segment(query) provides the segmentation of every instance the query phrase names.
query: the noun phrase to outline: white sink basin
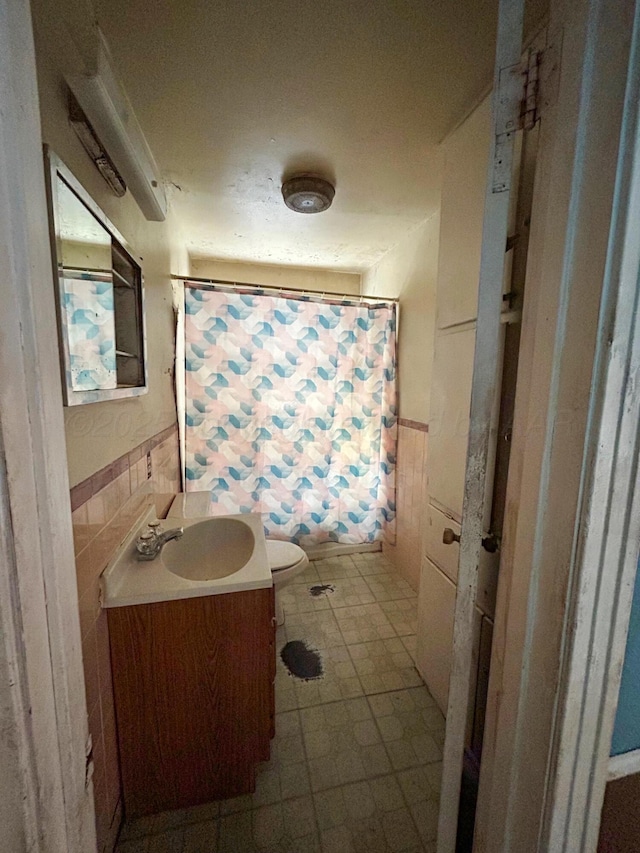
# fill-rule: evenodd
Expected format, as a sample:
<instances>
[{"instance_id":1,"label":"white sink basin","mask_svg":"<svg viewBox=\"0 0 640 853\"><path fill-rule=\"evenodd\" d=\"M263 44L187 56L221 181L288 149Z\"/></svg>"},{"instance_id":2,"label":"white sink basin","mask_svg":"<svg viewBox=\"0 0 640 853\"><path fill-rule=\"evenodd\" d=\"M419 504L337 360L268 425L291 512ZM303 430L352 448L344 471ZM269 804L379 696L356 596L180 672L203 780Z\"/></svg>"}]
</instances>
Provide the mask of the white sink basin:
<instances>
[{"instance_id":1,"label":"white sink basin","mask_svg":"<svg viewBox=\"0 0 640 853\"><path fill-rule=\"evenodd\" d=\"M107 608L144 604L272 587L273 583L267 555L261 515L252 513L233 516L213 516L179 520L184 529L181 539L168 541L155 559L148 561L139 561L135 545L137 537L147 529L148 523L156 520L154 511L151 507L130 532L123 544L101 577L101 604ZM175 518L161 524L167 529L175 527Z\"/></svg>"},{"instance_id":2,"label":"white sink basin","mask_svg":"<svg viewBox=\"0 0 640 853\"><path fill-rule=\"evenodd\" d=\"M228 577L243 568L249 561L254 550L255 538L251 528L244 522L238 519L223 517L212 517L185 528L182 538L169 541L164 547L161 553L161 558L166 568L180 577L193 581L217 580Z\"/></svg>"}]
</instances>

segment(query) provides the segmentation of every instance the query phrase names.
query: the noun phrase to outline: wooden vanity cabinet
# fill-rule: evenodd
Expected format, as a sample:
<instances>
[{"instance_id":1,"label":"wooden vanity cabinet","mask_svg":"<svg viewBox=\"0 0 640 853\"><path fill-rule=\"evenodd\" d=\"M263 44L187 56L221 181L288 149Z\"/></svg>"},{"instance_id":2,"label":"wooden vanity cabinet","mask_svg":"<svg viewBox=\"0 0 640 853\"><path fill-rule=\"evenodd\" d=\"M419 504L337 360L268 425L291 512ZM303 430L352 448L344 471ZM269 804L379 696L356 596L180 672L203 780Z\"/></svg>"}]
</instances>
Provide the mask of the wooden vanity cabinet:
<instances>
[{"instance_id":1,"label":"wooden vanity cabinet","mask_svg":"<svg viewBox=\"0 0 640 853\"><path fill-rule=\"evenodd\" d=\"M126 815L130 817L190 806L251 792L255 787L255 765L268 758L274 729L275 623L273 588L108 609L108 614L121 767Z\"/></svg>"}]
</instances>

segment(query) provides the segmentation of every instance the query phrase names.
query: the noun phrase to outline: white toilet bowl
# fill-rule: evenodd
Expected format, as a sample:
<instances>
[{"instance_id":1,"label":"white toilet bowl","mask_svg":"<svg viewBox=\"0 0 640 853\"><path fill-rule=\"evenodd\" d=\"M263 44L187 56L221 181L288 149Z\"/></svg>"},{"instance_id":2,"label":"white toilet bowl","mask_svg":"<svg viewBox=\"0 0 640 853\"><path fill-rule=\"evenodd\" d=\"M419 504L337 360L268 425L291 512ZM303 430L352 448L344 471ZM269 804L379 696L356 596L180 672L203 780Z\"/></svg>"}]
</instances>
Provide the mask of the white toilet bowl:
<instances>
[{"instance_id":1,"label":"white toilet bowl","mask_svg":"<svg viewBox=\"0 0 640 853\"><path fill-rule=\"evenodd\" d=\"M266 539L267 556L271 570L275 593L276 620L278 625L282 625L285 619L284 612L280 598L280 590L290 583L309 566L309 560L303 549L293 543L279 540L272 540Z\"/></svg>"}]
</instances>

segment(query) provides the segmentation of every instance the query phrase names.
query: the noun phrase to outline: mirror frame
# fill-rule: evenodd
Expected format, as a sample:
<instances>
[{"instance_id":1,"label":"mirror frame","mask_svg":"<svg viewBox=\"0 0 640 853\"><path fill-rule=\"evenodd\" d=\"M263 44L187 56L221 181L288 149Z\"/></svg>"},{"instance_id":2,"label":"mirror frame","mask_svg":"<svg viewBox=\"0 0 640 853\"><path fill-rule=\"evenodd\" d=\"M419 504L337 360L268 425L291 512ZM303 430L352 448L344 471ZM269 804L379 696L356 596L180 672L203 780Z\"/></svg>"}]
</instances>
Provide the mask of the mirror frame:
<instances>
[{"instance_id":1,"label":"mirror frame","mask_svg":"<svg viewBox=\"0 0 640 853\"><path fill-rule=\"evenodd\" d=\"M63 394L65 407L141 396L148 392L148 368L144 282L141 258L134 253L125 239L64 163L49 147L44 145L46 184L54 281L56 293L56 311L58 326ZM58 175L66 183L88 210L117 242L140 270L140 334L142 350L142 370L143 384L109 389L75 390L72 386L70 364L69 340L67 328L67 314L64 308L64 291L61 284L62 268L62 255L59 225L61 221L57 188Z\"/></svg>"}]
</instances>

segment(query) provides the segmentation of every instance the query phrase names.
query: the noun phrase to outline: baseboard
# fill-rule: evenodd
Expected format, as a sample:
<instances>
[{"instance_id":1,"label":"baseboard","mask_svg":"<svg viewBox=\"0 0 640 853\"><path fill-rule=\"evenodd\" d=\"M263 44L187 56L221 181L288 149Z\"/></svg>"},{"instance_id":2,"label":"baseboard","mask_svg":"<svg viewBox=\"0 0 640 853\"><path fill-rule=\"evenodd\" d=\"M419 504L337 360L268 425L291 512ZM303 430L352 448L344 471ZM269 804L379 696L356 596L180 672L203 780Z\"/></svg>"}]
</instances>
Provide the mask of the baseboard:
<instances>
[{"instance_id":1,"label":"baseboard","mask_svg":"<svg viewBox=\"0 0 640 853\"><path fill-rule=\"evenodd\" d=\"M317 545L304 547L305 552L310 560L321 560L336 556L341 556L358 553L380 552L382 548L381 542L357 544L345 544L330 542Z\"/></svg>"}]
</instances>

